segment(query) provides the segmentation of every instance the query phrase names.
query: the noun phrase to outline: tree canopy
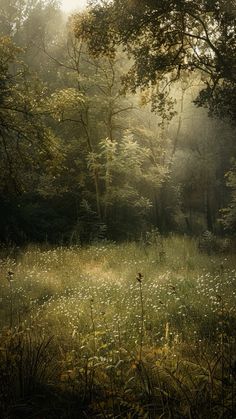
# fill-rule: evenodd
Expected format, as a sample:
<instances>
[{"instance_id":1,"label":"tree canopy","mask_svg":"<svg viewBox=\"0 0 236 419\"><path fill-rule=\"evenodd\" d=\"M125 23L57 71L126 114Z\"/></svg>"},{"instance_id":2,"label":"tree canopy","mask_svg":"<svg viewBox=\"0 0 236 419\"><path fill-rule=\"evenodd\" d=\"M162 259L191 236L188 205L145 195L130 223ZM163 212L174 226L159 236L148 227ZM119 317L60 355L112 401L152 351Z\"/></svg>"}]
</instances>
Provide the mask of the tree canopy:
<instances>
[{"instance_id":1,"label":"tree canopy","mask_svg":"<svg viewBox=\"0 0 236 419\"><path fill-rule=\"evenodd\" d=\"M124 79L125 84L134 92L138 88L153 87L153 102L163 100L171 83L193 72L200 72L202 77L202 88L197 99L197 104L201 106L208 106L211 112L218 116L229 118L235 122L236 118L235 86L236 76L236 39L235 35L236 13L236 0L202 0L198 1L180 0L119 0L105 1L91 0L89 8L83 16L74 16L74 28L76 36L84 36L89 46L90 52L96 56L102 54L114 55L118 46L122 47L128 54L132 61L132 64Z\"/></svg>"},{"instance_id":2,"label":"tree canopy","mask_svg":"<svg viewBox=\"0 0 236 419\"><path fill-rule=\"evenodd\" d=\"M43 104L45 100L45 89L41 82L35 77L30 76L30 72L27 66L22 60L20 54L24 51L15 45L11 38L4 36L0 38L0 84L1 88L0 92L0 144L1 158L0 165L1 169L0 180L0 192L4 191L10 193L20 193L31 186L32 189L32 169L44 165L51 155L55 146L55 136L49 127L45 126L43 117L44 113L43 108Z\"/></svg>"}]
</instances>

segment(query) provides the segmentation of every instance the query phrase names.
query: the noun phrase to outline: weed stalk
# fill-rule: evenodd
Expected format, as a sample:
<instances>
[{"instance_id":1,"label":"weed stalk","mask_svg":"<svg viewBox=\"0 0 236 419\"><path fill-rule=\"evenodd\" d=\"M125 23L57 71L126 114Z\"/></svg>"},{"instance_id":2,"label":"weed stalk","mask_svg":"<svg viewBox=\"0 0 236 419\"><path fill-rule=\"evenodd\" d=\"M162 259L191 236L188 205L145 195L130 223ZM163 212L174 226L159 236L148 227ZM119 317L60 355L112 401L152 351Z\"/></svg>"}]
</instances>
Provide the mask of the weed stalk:
<instances>
[{"instance_id":1,"label":"weed stalk","mask_svg":"<svg viewBox=\"0 0 236 419\"><path fill-rule=\"evenodd\" d=\"M144 303L143 296L142 285L143 275L140 273L139 272L136 278L139 284L140 306L141 308L140 331L140 335L139 352L139 362L143 361L142 360L143 343L144 333Z\"/></svg>"},{"instance_id":2,"label":"weed stalk","mask_svg":"<svg viewBox=\"0 0 236 419\"><path fill-rule=\"evenodd\" d=\"M13 324L13 287L12 289L13 277L14 273L12 271L8 271L8 279L10 291L10 329L12 328Z\"/></svg>"}]
</instances>

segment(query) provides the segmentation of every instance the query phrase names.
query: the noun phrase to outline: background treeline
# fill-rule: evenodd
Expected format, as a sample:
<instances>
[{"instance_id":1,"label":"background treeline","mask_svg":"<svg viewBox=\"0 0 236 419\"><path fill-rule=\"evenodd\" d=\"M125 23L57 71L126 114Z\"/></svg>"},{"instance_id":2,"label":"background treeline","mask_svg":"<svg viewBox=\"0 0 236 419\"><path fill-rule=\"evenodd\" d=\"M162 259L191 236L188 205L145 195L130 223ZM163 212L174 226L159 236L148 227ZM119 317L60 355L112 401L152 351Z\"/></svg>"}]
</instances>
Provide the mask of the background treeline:
<instances>
[{"instance_id":1,"label":"background treeline","mask_svg":"<svg viewBox=\"0 0 236 419\"><path fill-rule=\"evenodd\" d=\"M0 0L0 242L46 241L68 243L78 243L105 238L117 240L139 238L142 233L155 227L162 233L172 231L191 234L199 234L206 229L216 234L234 233L236 221L236 210L235 129L228 113L228 122L208 116L208 110L193 104L205 81L201 70L192 74L191 69L170 86L173 100L168 102L159 94L156 106L151 101L150 89L143 89L135 94L126 91L125 76L131 65L121 46L115 54L91 55L84 32L74 34L74 19L64 16L55 0ZM76 23L86 18L86 13L76 16Z\"/></svg>"}]
</instances>

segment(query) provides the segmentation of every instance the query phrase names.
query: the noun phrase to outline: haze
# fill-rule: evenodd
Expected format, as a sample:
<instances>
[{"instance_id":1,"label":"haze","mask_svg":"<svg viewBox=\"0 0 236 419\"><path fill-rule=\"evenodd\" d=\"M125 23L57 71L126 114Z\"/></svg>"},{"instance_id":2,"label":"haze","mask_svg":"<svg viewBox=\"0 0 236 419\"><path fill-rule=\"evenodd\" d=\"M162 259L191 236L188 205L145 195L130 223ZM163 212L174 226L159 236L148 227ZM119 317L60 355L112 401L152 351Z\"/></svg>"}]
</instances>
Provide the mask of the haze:
<instances>
[{"instance_id":1,"label":"haze","mask_svg":"<svg viewBox=\"0 0 236 419\"><path fill-rule=\"evenodd\" d=\"M68 12L78 9L81 9L85 7L86 5L86 0L62 0L61 3L61 7L63 11Z\"/></svg>"}]
</instances>

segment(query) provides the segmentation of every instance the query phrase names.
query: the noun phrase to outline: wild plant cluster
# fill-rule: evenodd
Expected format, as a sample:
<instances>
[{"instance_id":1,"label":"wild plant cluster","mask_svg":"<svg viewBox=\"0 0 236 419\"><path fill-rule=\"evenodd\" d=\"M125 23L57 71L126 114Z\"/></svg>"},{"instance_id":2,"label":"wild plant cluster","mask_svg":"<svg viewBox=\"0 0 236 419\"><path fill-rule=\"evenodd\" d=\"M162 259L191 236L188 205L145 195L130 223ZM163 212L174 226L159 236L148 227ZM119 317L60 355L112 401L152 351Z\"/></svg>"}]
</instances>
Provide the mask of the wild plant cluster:
<instances>
[{"instance_id":1,"label":"wild plant cluster","mask_svg":"<svg viewBox=\"0 0 236 419\"><path fill-rule=\"evenodd\" d=\"M153 233L138 243L119 244L102 242L87 247L51 248L32 246L25 249L2 249L0 263L0 417L5 419L30 418L184 418L236 418L236 308L235 304L236 282L235 257L232 251L222 255L200 251L197 240L174 236L163 238Z\"/></svg>"}]
</instances>

